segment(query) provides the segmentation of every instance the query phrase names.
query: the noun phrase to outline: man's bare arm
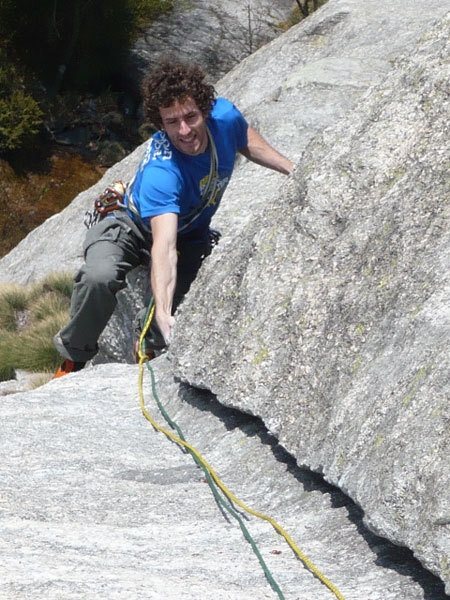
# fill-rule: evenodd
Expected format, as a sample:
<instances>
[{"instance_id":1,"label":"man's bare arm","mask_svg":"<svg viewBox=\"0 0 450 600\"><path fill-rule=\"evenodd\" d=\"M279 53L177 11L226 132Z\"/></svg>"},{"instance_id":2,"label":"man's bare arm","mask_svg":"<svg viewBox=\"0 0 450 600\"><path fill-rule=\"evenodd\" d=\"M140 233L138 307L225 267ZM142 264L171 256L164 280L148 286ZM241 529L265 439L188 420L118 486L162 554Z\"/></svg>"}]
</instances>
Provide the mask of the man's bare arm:
<instances>
[{"instance_id":1,"label":"man's bare arm","mask_svg":"<svg viewBox=\"0 0 450 600\"><path fill-rule=\"evenodd\" d=\"M174 319L172 312L173 299L176 282L177 264L177 250L176 245L177 237L178 215L174 213L166 213L150 219L153 241L151 252L151 286L155 304L155 317L164 339L168 342Z\"/></svg>"},{"instance_id":2,"label":"man's bare arm","mask_svg":"<svg viewBox=\"0 0 450 600\"><path fill-rule=\"evenodd\" d=\"M277 171L284 174L291 174L295 165L291 161L276 150L257 132L252 127L248 127L248 143L246 147L238 150L240 153L253 162L263 166Z\"/></svg>"}]
</instances>

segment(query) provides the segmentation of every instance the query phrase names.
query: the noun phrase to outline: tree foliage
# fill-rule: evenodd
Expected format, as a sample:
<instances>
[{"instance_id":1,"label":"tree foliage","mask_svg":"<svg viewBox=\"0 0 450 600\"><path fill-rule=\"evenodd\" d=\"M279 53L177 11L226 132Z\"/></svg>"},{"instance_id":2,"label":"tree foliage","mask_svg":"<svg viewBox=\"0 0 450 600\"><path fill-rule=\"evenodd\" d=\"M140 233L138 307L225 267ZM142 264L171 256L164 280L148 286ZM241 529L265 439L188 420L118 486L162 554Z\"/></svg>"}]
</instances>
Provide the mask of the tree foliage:
<instances>
[{"instance_id":1,"label":"tree foliage","mask_svg":"<svg viewBox=\"0 0 450 600\"><path fill-rule=\"evenodd\" d=\"M49 91L59 92L60 88L79 89L103 89L118 68L125 53L129 48L141 21L151 19L172 7L172 0L41 0L34 2L27 0L0 0L1 37L12 47L22 63L33 70Z\"/></svg>"},{"instance_id":2,"label":"tree foliage","mask_svg":"<svg viewBox=\"0 0 450 600\"><path fill-rule=\"evenodd\" d=\"M41 119L41 114L36 97L36 86L32 90L29 81L40 81L40 98L53 97L64 92L92 93L97 94L112 86L117 75L121 73L126 55L141 26L172 8L174 0L41 0L34 2L27 0L0 0L0 153L19 147L28 135L35 132Z\"/></svg>"},{"instance_id":3,"label":"tree foliage","mask_svg":"<svg viewBox=\"0 0 450 600\"><path fill-rule=\"evenodd\" d=\"M30 136L38 132L42 117L42 112L37 102L25 89L23 78L19 75L14 65L8 64L3 59L5 53L0 50L0 154L6 151L15 150L20 147Z\"/></svg>"}]
</instances>

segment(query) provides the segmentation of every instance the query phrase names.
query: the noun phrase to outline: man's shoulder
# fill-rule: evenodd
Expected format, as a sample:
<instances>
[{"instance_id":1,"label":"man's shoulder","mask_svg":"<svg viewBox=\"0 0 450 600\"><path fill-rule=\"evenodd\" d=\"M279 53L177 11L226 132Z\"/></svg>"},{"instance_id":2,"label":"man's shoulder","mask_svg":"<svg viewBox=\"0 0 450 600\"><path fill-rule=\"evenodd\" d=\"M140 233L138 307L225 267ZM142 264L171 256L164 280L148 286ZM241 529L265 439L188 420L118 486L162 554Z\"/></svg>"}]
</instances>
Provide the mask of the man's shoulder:
<instances>
[{"instance_id":1,"label":"man's shoulder","mask_svg":"<svg viewBox=\"0 0 450 600\"><path fill-rule=\"evenodd\" d=\"M151 137L147 145L146 154L144 158L144 162L154 161L155 160L170 161L173 156L173 147L166 133L160 130L154 133Z\"/></svg>"},{"instance_id":2,"label":"man's shoulder","mask_svg":"<svg viewBox=\"0 0 450 600\"><path fill-rule=\"evenodd\" d=\"M164 131L156 131L148 141L144 155L139 166L138 171L144 172L142 171L148 172L154 169L177 173L179 169L175 157L176 152L168 137Z\"/></svg>"},{"instance_id":3,"label":"man's shoulder","mask_svg":"<svg viewBox=\"0 0 450 600\"><path fill-rule=\"evenodd\" d=\"M218 97L210 116L209 123L210 129L216 144L220 144L222 140L225 145L234 149L241 148L247 145L247 135L248 125L246 120L237 107L230 101L224 98Z\"/></svg>"},{"instance_id":4,"label":"man's shoulder","mask_svg":"<svg viewBox=\"0 0 450 600\"><path fill-rule=\"evenodd\" d=\"M211 118L218 120L226 120L236 118L241 115L240 111L237 108L231 101L223 97L218 97L216 99L211 112Z\"/></svg>"}]
</instances>

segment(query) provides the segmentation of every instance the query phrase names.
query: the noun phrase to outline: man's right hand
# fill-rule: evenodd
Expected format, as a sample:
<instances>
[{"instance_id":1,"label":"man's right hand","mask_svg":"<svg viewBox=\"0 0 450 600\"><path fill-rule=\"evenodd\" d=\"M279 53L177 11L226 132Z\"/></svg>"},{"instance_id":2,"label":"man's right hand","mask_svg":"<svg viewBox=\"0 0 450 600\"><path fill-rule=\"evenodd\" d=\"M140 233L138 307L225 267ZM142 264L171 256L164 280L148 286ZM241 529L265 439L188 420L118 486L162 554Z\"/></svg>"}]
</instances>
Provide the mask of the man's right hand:
<instances>
[{"instance_id":1,"label":"man's right hand","mask_svg":"<svg viewBox=\"0 0 450 600\"><path fill-rule=\"evenodd\" d=\"M153 242L151 250L151 286L155 304L155 316L156 322L166 343L168 343L175 320L172 314L173 297L176 283L177 261L177 250L176 246L178 217L175 213L166 213L152 218L151 223Z\"/></svg>"},{"instance_id":2,"label":"man's right hand","mask_svg":"<svg viewBox=\"0 0 450 600\"><path fill-rule=\"evenodd\" d=\"M170 339L171 331L175 322L175 318L173 316L164 314L160 315L155 313L156 322L158 326L166 344L169 344Z\"/></svg>"}]
</instances>

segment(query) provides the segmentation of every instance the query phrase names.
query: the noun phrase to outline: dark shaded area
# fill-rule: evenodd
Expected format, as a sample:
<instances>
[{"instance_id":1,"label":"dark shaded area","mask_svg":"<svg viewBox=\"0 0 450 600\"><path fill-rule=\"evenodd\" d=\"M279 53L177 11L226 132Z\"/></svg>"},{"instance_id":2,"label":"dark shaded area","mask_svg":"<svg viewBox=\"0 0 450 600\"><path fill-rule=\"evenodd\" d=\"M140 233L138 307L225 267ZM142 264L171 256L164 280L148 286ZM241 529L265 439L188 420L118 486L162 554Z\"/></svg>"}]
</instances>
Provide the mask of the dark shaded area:
<instances>
[{"instance_id":1,"label":"dark shaded area","mask_svg":"<svg viewBox=\"0 0 450 600\"><path fill-rule=\"evenodd\" d=\"M238 428L249 437L258 436L262 444L269 446L277 461L285 464L289 473L302 485L305 491L310 492L317 491L329 496L332 508L347 508L348 518L355 526L357 530L375 556L375 563L383 568L390 569L405 577L411 578L424 590L424 600L446 600L450 598L445 592L445 585L440 579L425 568L414 556L410 549L398 546L370 531L363 522L364 512L352 499L335 486L327 482L321 474L298 466L295 458L284 449L273 435L269 433L262 420L258 417L224 406L218 402L215 396L206 390L195 389L195 397L190 387L183 382L180 389L182 399L196 409L209 412L219 419L229 431Z\"/></svg>"}]
</instances>

